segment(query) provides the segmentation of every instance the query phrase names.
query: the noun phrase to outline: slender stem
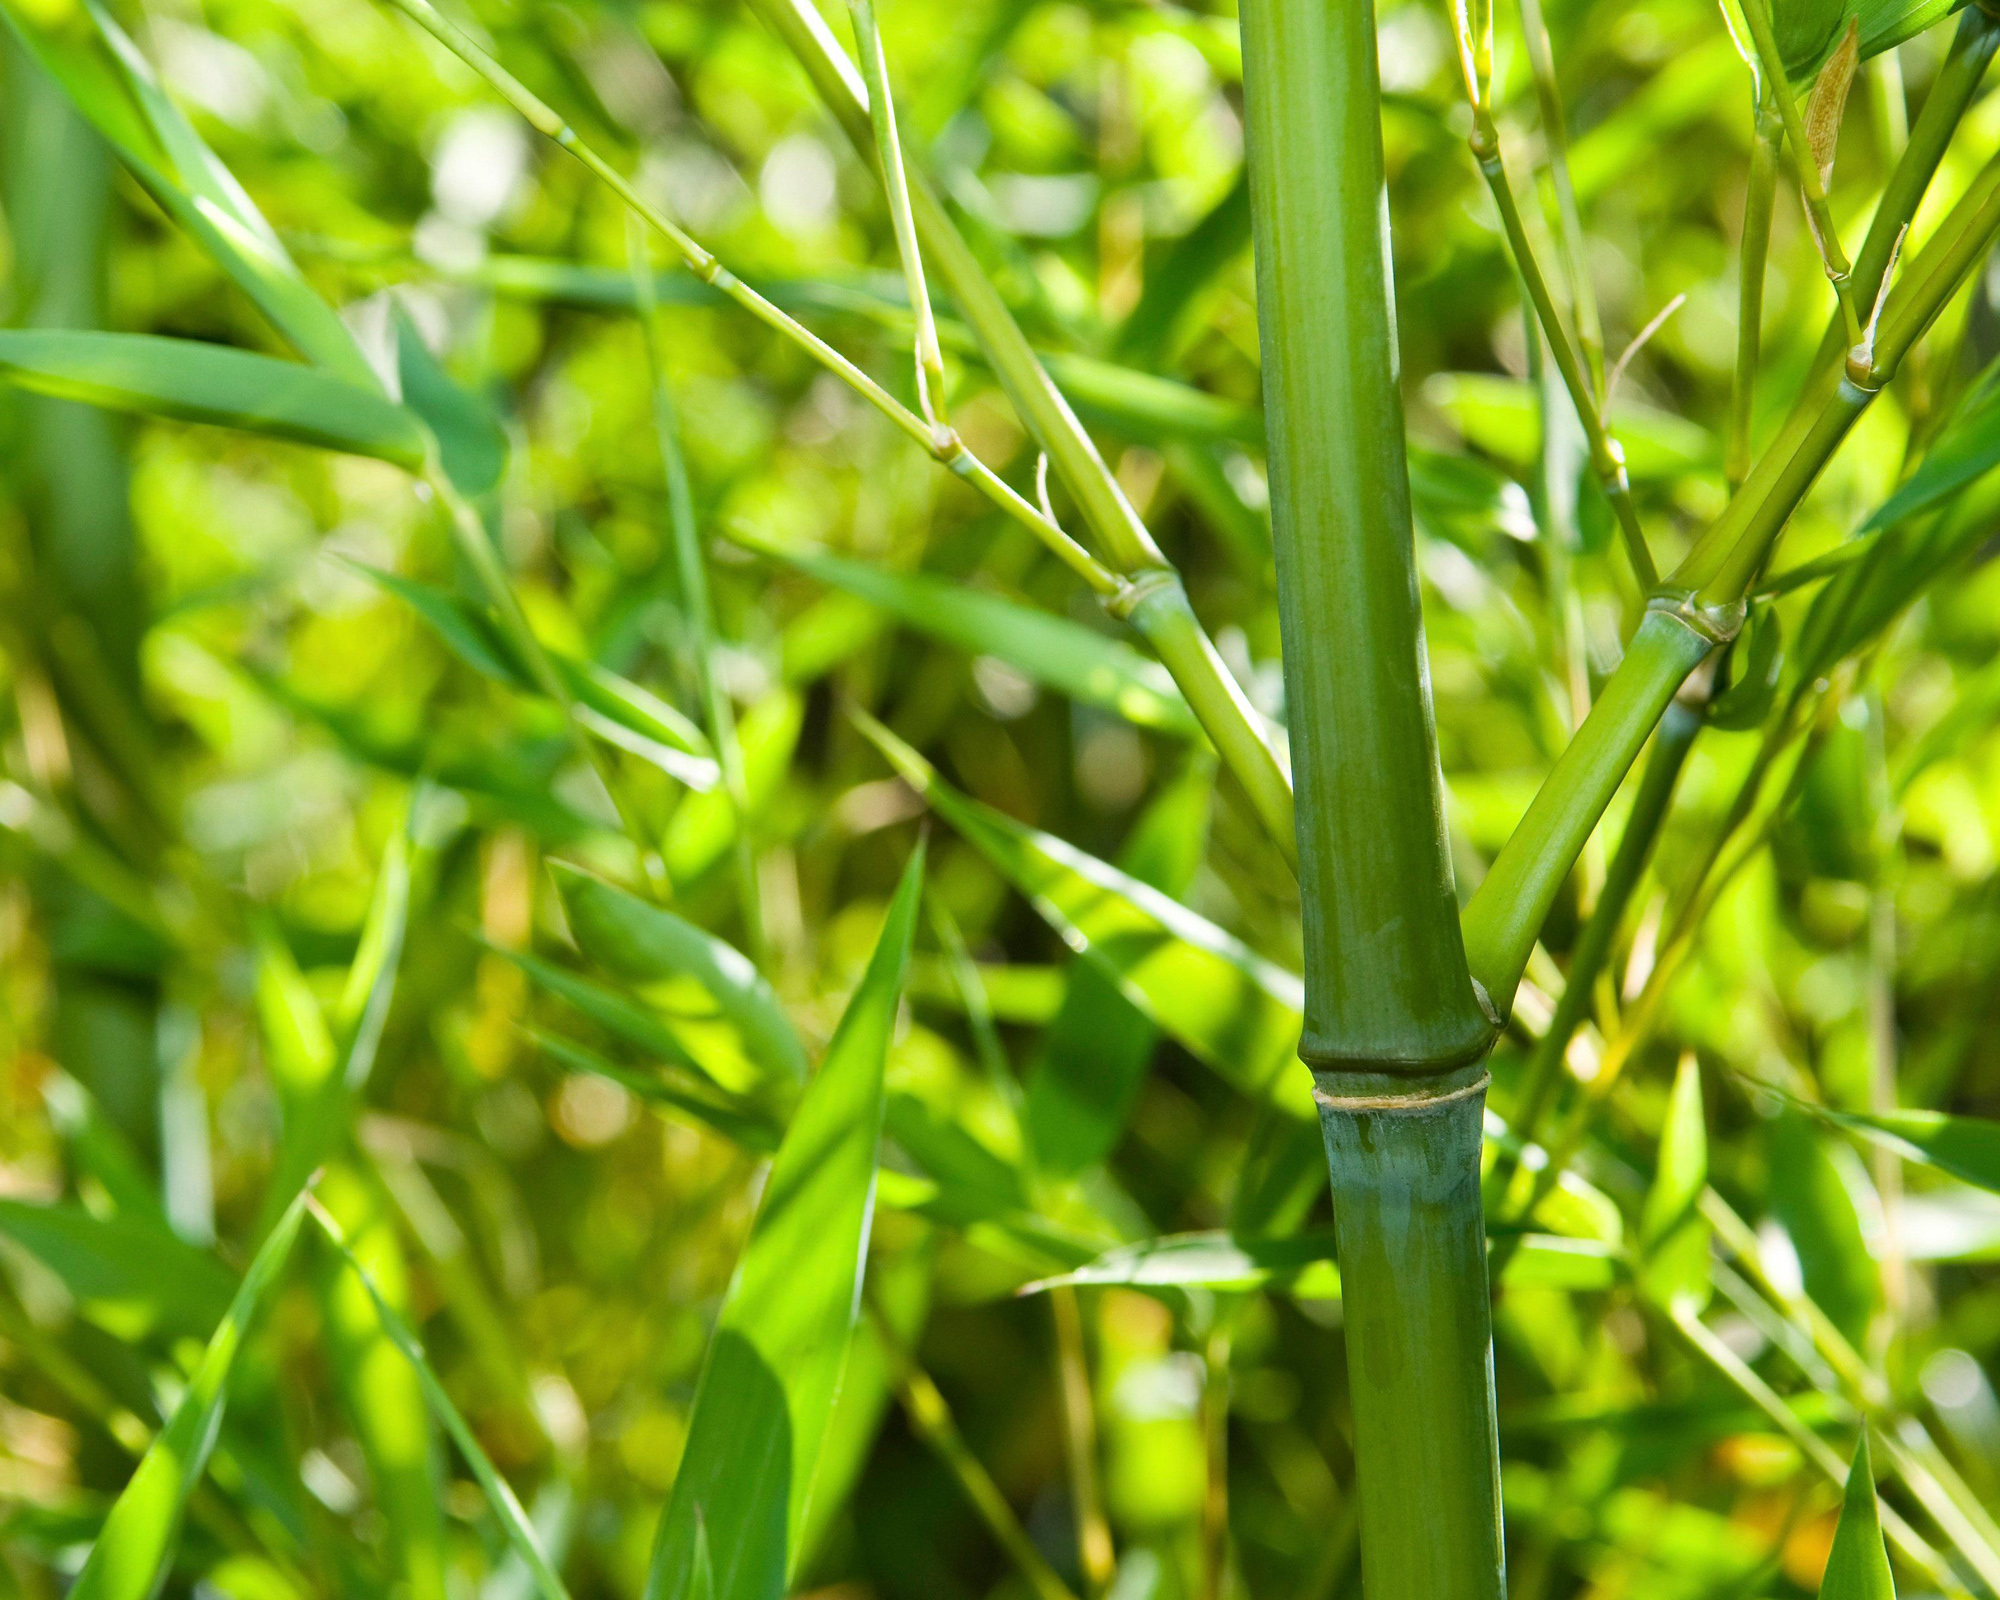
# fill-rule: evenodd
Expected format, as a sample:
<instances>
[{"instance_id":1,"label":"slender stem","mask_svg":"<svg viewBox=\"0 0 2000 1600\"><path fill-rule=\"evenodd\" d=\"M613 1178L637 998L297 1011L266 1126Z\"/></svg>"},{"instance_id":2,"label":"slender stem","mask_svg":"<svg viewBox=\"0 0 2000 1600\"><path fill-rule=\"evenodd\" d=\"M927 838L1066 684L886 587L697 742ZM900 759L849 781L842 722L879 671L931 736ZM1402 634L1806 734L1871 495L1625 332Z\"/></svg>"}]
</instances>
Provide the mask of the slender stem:
<instances>
[{"instance_id":1,"label":"slender stem","mask_svg":"<svg viewBox=\"0 0 2000 1600\"><path fill-rule=\"evenodd\" d=\"M1849 1465L1806 1425L1773 1389L1689 1308L1673 1312L1670 1322L1688 1343L1772 1420L1821 1474L1837 1485L1845 1482ZM1953 1594L1963 1590L1942 1556L1889 1505L1879 1508L1884 1531L1908 1560L1934 1582Z\"/></svg>"},{"instance_id":2,"label":"slender stem","mask_svg":"<svg viewBox=\"0 0 2000 1600\"><path fill-rule=\"evenodd\" d=\"M948 429L939 429L902 404L858 366L722 266L719 260L640 194L620 172L576 134L558 114L516 80L476 42L425 0L387 0L473 69L536 129L568 152L609 187L646 224L671 244L690 271L775 331L796 343L929 453L1035 535L1102 596L1119 589L1118 579L1037 507L997 477Z\"/></svg>"},{"instance_id":3,"label":"slender stem","mask_svg":"<svg viewBox=\"0 0 2000 1600\"><path fill-rule=\"evenodd\" d=\"M1071 1490L1075 1508L1079 1566L1088 1600L1097 1600L1109 1590L1116 1573L1115 1549L1103 1506L1097 1462L1095 1415L1082 1322L1076 1289L1064 1284L1048 1291L1055 1331L1065 1428L1064 1435Z\"/></svg>"},{"instance_id":4,"label":"slender stem","mask_svg":"<svg viewBox=\"0 0 2000 1600\"><path fill-rule=\"evenodd\" d=\"M1671 706L1661 722L1628 819L1595 906L1576 947L1554 1017L1530 1056L1519 1102L1508 1121L1524 1145L1535 1140L1561 1083L1561 1070L1569 1042L1588 1011L1600 976L1609 961L1625 911L1652 855L1688 753L1704 722L1704 705L1684 694ZM1503 1154L1496 1160L1484 1186L1491 1203L1506 1195L1517 1162Z\"/></svg>"},{"instance_id":5,"label":"slender stem","mask_svg":"<svg viewBox=\"0 0 2000 1600\"><path fill-rule=\"evenodd\" d=\"M1547 337L1554 360L1575 404L1589 444L1592 465L1613 507L1640 590L1648 593L1658 584L1658 573L1637 518L1622 449L1606 423L1602 395L1593 387L1584 369L1584 360L1557 307L1529 237L1505 169L1496 127L1489 113L1475 109L1471 148L1494 200L1529 298Z\"/></svg>"},{"instance_id":6,"label":"slender stem","mask_svg":"<svg viewBox=\"0 0 2000 1600\"><path fill-rule=\"evenodd\" d=\"M1225 1600L1228 1583L1229 1494L1228 1487L1228 1437L1231 1341L1226 1312L1220 1313L1203 1350L1205 1379L1201 1403L1206 1459L1206 1481L1202 1512L1202 1600Z\"/></svg>"},{"instance_id":7,"label":"slender stem","mask_svg":"<svg viewBox=\"0 0 2000 1600\"><path fill-rule=\"evenodd\" d=\"M1734 635L1743 614L1743 597L1760 574L1793 510L1858 417L1964 280L2000 228L2000 157L1988 163L1895 288L1872 339L1854 346L1848 372L1829 371L1816 378L1799 406L1717 522L1702 536L1654 602L1618 669L1467 906L1463 917L1469 964L1498 1015L1507 1016L1529 951L1558 889L1634 757L1683 679L1714 645Z\"/></svg>"},{"instance_id":8,"label":"slender stem","mask_svg":"<svg viewBox=\"0 0 2000 1600\"><path fill-rule=\"evenodd\" d=\"M1860 336L1862 314L1852 282L1852 269L1842 249L1796 97L1791 89L1773 27L1771 0L1746 0L1741 9L1759 61L1766 90L1776 100L1816 242L1820 250L1827 276L1840 302L1852 341Z\"/></svg>"},{"instance_id":9,"label":"slender stem","mask_svg":"<svg viewBox=\"0 0 2000 1600\"><path fill-rule=\"evenodd\" d=\"M716 751L720 779L736 821L732 848L738 885L738 900L750 953L760 969L768 969L770 959L763 914L744 763L734 709L715 667L717 640L706 560L698 533L690 481L680 441L680 423L661 348L653 273L635 219L628 230L629 255L652 384L654 430L663 469L683 614L688 630L708 736Z\"/></svg>"},{"instance_id":10,"label":"slender stem","mask_svg":"<svg viewBox=\"0 0 2000 1600\"><path fill-rule=\"evenodd\" d=\"M921 172L906 164L913 220L920 242L1011 401L1047 456L1112 565L1136 588L1172 568L1135 512L1089 435L1025 337L997 290ZM1160 658L1182 689L1218 752L1247 792L1261 822L1288 857L1294 848L1289 777L1276 745L1189 612L1169 629L1176 654ZM875 160L875 142L866 89L810 0L748 0L752 7L801 63L825 104L864 160ZM1115 612L1121 600L1120 591L1093 584Z\"/></svg>"},{"instance_id":11,"label":"slender stem","mask_svg":"<svg viewBox=\"0 0 2000 1600\"><path fill-rule=\"evenodd\" d=\"M1595 394L1606 394L1603 336L1576 195L1568 161L1568 133L1549 35L1540 0L1519 0L1522 28L1537 95L1558 222L1557 244L1569 285L1579 344L1591 375Z\"/></svg>"},{"instance_id":12,"label":"slender stem","mask_svg":"<svg viewBox=\"0 0 2000 1600\"><path fill-rule=\"evenodd\" d=\"M867 95L878 167L883 183L915 323L916 386L924 416L936 426L944 424L944 372L935 319L925 279L901 149L886 57L872 0L848 0Z\"/></svg>"},{"instance_id":13,"label":"slender stem","mask_svg":"<svg viewBox=\"0 0 2000 1600\"><path fill-rule=\"evenodd\" d=\"M1725 458L1726 477L1732 489L1739 488L1749 469L1756 378L1760 361L1762 308L1774 203L1778 148L1782 128L1773 98L1766 91L1759 96L1756 108L1754 141L1746 194L1740 253L1737 354Z\"/></svg>"}]
</instances>

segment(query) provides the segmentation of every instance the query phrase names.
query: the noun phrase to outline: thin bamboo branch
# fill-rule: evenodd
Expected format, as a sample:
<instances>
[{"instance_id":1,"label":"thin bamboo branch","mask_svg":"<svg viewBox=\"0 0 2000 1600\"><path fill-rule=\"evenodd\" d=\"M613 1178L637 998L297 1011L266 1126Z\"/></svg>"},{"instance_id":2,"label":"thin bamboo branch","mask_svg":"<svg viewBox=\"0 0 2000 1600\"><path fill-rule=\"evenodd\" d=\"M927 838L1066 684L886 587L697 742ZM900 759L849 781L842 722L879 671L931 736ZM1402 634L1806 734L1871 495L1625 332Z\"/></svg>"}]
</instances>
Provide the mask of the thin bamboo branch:
<instances>
[{"instance_id":1,"label":"thin bamboo branch","mask_svg":"<svg viewBox=\"0 0 2000 1600\"><path fill-rule=\"evenodd\" d=\"M680 423L660 343L653 271L636 219L628 223L628 252L651 379L654 429L667 492L669 519L684 619L688 630L707 733L716 753L721 785L736 819L732 850L737 880L739 908L751 956L760 969L768 969L770 957L764 921L746 777L734 709L715 666L717 640L706 558L699 539L690 481L680 441Z\"/></svg>"},{"instance_id":2,"label":"thin bamboo branch","mask_svg":"<svg viewBox=\"0 0 2000 1600\"><path fill-rule=\"evenodd\" d=\"M1105 596L1108 610L1130 621L1174 677L1227 767L1242 785L1255 813L1289 863L1296 859L1292 784L1276 740L1199 626L1172 570L1092 441L921 172L905 160L913 220L919 240L1012 402L1052 464L1126 588ZM825 104L864 160L875 160L875 139L866 88L810 0L748 0L751 7L797 58Z\"/></svg>"},{"instance_id":3,"label":"thin bamboo branch","mask_svg":"<svg viewBox=\"0 0 2000 1600\"><path fill-rule=\"evenodd\" d=\"M478 42L424 0L386 0L477 73L537 130L565 150L608 186L650 228L669 242L691 272L800 348L855 391L900 430L1038 538L1101 596L1116 595L1121 581L1040 510L995 475L951 430L940 430L901 403L845 356L730 272L713 255L638 192L610 162L580 138L557 113L506 71Z\"/></svg>"},{"instance_id":4,"label":"thin bamboo branch","mask_svg":"<svg viewBox=\"0 0 2000 1600\"><path fill-rule=\"evenodd\" d=\"M868 98L878 169L884 188L915 323L916 386L924 416L936 427L945 426L945 378L935 319L925 279L889 81L887 61L872 0L849 0L849 9Z\"/></svg>"},{"instance_id":5,"label":"thin bamboo branch","mask_svg":"<svg viewBox=\"0 0 2000 1600\"><path fill-rule=\"evenodd\" d=\"M1059 1284L1048 1292L1055 1332L1064 1421L1064 1440L1076 1522L1079 1566L1088 1600L1094 1600L1108 1592L1116 1573L1116 1557L1109 1524L1104 1512L1097 1458L1095 1415L1084 1335L1076 1289Z\"/></svg>"},{"instance_id":6,"label":"thin bamboo branch","mask_svg":"<svg viewBox=\"0 0 2000 1600\"><path fill-rule=\"evenodd\" d=\"M1770 0L1745 0L1742 10L1762 72L1765 89L1775 99L1816 242L1828 279L1836 292L1852 343L1860 337L1861 313L1852 280L1852 268L1843 251L1797 101L1793 94L1775 35Z\"/></svg>"},{"instance_id":7,"label":"thin bamboo branch","mask_svg":"<svg viewBox=\"0 0 2000 1600\"><path fill-rule=\"evenodd\" d=\"M1645 594L1657 586L1659 575L1638 520L1622 449L1607 424L1602 393L1592 383L1584 368L1584 359L1555 302L1528 235L1502 159L1497 129L1489 112L1475 108L1470 147L1491 192L1526 291L1549 342L1551 353L1575 404L1589 444L1591 464L1612 505L1639 589Z\"/></svg>"},{"instance_id":8,"label":"thin bamboo branch","mask_svg":"<svg viewBox=\"0 0 2000 1600\"><path fill-rule=\"evenodd\" d=\"M1598 395L1608 397L1602 328L1589 267L1587 248L1569 162L1569 138L1550 38L1540 0L1519 0L1521 23L1538 102L1558 226L1556 238L1576 322L1578 341Z\"/></svg>"},{"instance_id":9,"label":"thin bamboo branch","mask_svg":"<svg viewBox=\"0 0 2000 1600\"><path fill-rule=\"evenodd\" d=\"M899 1398L915 1430L949 1470L969 1502L1039 1600L1078 1600L1041 1554L995 1482L965 1440L943 1396L927 1373L896 1343L884 1320L877 1318L878 1331L892 1363Z\"/></svg>"},{"instance_id":10,"label":"thin bamboo branch","mask_svg":"<svg viewBox=\"0 0 2000 1600\"><path fill-rule=\"evenodd\" d=\"M1862 411L1893 374L1903 355L1953 296L2000 227L2000 158L1987 164L1889 295L1878 326L1850 352L1850 372L1829 372L1818 378L1724 513L1697 543L1652 603L1622 662L1470 901L1463 916L1468 961L1499 1016L1507 1016L1528 955L1554 897L1625 773L1682 681L1715 645L1735 636L1745 612L1744 596L1763 569L1789 517Z\"/></svg>"},{"instance_id":11,"label":"thin bamboo branch","mask_svg":"<svg viewBox=\"0 0 2000 1600\"><path fill-rule=\"evenodd\" d=\"M1775 194L1778 149L1782 128L1773 97L1760 92L1755 111L1755 128L1740 247L1737 353L1725 455L1725 474L1732 490L1740 487L1750 467L1756 379L1761 357L1762 308Z\"/></svg>"}]
</instances>

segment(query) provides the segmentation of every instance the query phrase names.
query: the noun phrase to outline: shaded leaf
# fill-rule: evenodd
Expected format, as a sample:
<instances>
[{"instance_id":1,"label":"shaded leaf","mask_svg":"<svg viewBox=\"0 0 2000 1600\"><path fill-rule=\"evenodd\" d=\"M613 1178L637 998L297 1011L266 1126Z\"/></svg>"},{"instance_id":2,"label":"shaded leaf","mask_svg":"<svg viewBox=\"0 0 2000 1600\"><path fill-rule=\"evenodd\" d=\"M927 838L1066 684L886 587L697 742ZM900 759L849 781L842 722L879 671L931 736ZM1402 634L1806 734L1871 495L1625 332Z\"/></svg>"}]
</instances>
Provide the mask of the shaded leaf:
<instances>
[{"instance_id":1,"label":"shaded leaf","mask_svg":"<svg viewBox=\"0 0 2000 1600\"><path fill-rule=\"evenodd\" d=\"M770 985L741 951L674 914L564 863L550 864L574 935L587 958L629 982L653 984L688 979L713 1003L709 1015L735 1030L745 1055L760 1073L797 1083L806 1077L806 1056L798 1034ZM682 1028L707 1018L691 1009L678 1013Z\"/></svg>"},{"instance_id":2,"label":"shaded leaf","mask_svg":"<svg viewBox=\"0 0 2000 1600\"><path fill-rule=\"evenodd\" d=\"M0 330L0 378L27 390L132 413L218 425L274 438L385 460L414 471L422 468L430 441L419 417L379 394L312 367L208 343L135 334L34 330Z\"/></svg>"},{"instance_id":3,"label":"shaded leaf","mask_svg":"<svg viewBox=\"0 0 2000 1600\"><path fill-rule=\"evenodd\" d=\"M156 1329L167 1334L201 1336L214 1328L230 1302L231 1276L211 1255L186 1243L168 1229L163 1218L129 1210L99 1218L79 1206L0 1198L0 1233L51 1271L92 1318L125 1338L135 1338Z\"/></svg>"},{"instance_id":4,"label":"shaded leaf","mask_svg":"<svg viewBox=\"0 0 2000 1600\"><path fill-rule=\"evenodd\" d=\"M1810 1117L1790 1109L1770 1123L1771 1206L1797 1251L1806 1292L1854 1344L1864 1344L1869 1322L1881 1302L1880 1267L1871 1250L1860 1207L1865 1202L1872 1211L1877 1204L1860 1161L1845 1144L1828 1140Z\"/></svg>"},{"instance_id":5,"label":"shaded leaf","mask_svg":"<svg viewBox=\"0 0 2000 1600\"><path fill-rule=\"evenodd\" d=\"M1710 1227L1697 1208L1708 1181L1707 1139L1700 1075L1694 1055L1682 1056L1668 1104L1655 1178L1643 1207L1639 1242L1644 1258L1639 1285L1649 1297L1672 1312L1699 1313L1711 1295Z\"/></svg>"}]
</instances>

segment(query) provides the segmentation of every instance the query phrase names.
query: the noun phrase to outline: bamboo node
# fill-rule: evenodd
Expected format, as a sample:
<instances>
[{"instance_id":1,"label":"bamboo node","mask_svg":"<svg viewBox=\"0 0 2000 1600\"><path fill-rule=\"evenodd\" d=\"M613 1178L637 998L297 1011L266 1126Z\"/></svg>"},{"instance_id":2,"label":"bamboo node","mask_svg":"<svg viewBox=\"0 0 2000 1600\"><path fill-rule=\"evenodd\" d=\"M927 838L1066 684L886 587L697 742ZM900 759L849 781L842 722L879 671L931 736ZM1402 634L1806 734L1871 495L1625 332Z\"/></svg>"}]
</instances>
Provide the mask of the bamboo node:
<instances>
[{"instance_id":1,"label":"bamboo node","mask_svg":"<svg viewBox=\"0 0 2000 1600\"><path fill-rule=\"evenodd\" d=\"M1694 590L1667 586L1655 592L1648 600L1647 611L1670 617L1715 646L1725 644L1736 638L1748 615L1748 601L1742 598L1722 603L1702 603Z\"/></svg>"},{"instance_id":2,"label":"bamboo node","mask_svg":"<svg viewBox=\"0 0 2000 1600\"><path fill-rule=\"evenodd\" d=\"M1123 580L1119 588L1104 600L1105 610L1118 620L1131 621L1144 607L1170 594L1180 594L1181 582L1178 573L1169 568L1153 568Z\"/></svg>"},{"instance_id":3,"label":"bamboo node","mask_svg":"<svg viewBox=\"0 0 2000 1600\"><path fill-rule=\"evenodd\" d=\"M1440 1093L1430 1093L1419 1090L1407 1093L1360 1095L1351 1096L1335 1095L1316 1085L1313 1092L1314 1101L1321 1110L1347 1114L1375 1112L1426 1111L1442 1107L1485 1094L1491 1083L1490 1072L1482 1072L1474 1082Z\"/></svg>"}]
</instances>

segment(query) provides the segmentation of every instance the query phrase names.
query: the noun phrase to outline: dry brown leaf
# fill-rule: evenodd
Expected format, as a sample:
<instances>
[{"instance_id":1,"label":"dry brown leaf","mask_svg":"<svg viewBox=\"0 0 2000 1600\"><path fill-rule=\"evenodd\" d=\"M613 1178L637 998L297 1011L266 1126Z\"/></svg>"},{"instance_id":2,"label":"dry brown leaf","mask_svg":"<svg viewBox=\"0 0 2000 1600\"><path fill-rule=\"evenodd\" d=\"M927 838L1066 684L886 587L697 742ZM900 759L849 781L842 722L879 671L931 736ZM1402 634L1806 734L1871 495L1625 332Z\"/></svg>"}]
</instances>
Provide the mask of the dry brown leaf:
<instances>
[{"instance_id":1,"label":"dry brown leaf","mask_svg":"<svg viewBox=\"0 0 2000 1600\"><path fill-rule=\"evenodd\" d=\"M1804 120L1811 157L1817 169L1823 189L1830 184L1840 128L1848 95L1859 60L1859 18L1851 20L1840 44L1822 69L1811 95Z\"/></svg>"}]
</instances>

